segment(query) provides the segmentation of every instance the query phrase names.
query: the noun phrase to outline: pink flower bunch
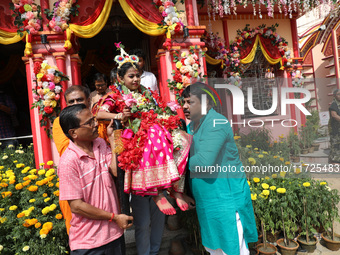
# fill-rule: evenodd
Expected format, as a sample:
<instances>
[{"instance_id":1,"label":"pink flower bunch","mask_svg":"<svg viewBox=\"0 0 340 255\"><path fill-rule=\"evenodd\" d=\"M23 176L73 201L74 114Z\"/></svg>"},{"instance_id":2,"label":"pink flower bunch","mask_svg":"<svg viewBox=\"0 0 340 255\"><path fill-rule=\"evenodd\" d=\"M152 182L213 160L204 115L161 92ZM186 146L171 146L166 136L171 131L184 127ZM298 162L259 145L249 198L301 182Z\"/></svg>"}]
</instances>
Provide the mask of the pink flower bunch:
<instances>
[{"instance_id":1,"label":"pink flower bunch","mask_svg":"<svg viewBox=\"0 0 340 255\"><path fill-rule=\"evenodd\" d=\"M12 3L11 8L13 12L15 15L15 20L18 27L18 33L21 33L26 30L28 33L33 34L37 34L41 27L40 6L34 3L34 0L12 0Z\"/></svg>"},{"instance_id":2,"label":"pink flower bunch","mask_svg":"<svg viewBox=\"0 0 340 255\"><path fill-rule=\"evenodd\" d=\"M76 1L72 0L58 0L54 5L53 14L52 18L49 23L49 27L54 31L57 32L61 32L67 29L68 27L68 22L70 19L72 4Z\"/></svg>"}]
</instances>

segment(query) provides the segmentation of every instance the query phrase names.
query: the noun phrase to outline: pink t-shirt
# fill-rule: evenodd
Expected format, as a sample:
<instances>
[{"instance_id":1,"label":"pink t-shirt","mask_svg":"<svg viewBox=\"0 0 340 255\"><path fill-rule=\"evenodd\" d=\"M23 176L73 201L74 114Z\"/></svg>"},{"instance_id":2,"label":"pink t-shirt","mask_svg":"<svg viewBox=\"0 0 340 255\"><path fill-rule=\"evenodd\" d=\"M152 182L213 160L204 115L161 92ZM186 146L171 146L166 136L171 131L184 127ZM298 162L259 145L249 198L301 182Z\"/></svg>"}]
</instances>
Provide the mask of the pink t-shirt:
<instances>
[{"instance_id":1,"label":"pink t-shirt","mask_svg":"<svg viewBox=\"0 0 340 255\"><path fill-rule=\"evenodd\" d=\"M111 149L102 138L98 138L93 141L93 150L95 158L91 157L78 147L71 141L68 147L61 157L58 170L60 195L59 200L70 200L81 199L85 202L93 206L109 212L118 213L117 196L116 188L109 170L109 166L112 158ZM105 245L122 236L123 232L115 222L106 220L94 220L72 213L71 225L69 235L70 250L85 249L91 249Z\"/></svg>"}]
</instances>

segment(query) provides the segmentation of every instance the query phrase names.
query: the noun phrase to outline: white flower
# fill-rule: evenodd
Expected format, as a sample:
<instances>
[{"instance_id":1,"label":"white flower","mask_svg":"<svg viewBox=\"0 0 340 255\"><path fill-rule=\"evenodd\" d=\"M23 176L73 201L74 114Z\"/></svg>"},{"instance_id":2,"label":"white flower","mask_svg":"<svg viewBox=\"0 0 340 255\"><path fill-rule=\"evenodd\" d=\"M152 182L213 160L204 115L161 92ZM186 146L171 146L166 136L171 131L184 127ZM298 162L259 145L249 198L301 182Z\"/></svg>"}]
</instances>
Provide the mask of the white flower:
<instances>
[{"instance_id":1,"label":"white flower","mask_svg":"<svg viewBox=\"0 0 340 255\"><path fill-rule=\"evenodd\" d=\"M1 158L4 160L8 158L9 157L6 155Z\"/></svg>"},{"instance_id":2,"label":"white flower","mask_svg":"<svg viewBox=\"0 0 340 255\"><path fill-rule=\"evenodd\" d=\"M50 83L46 81L42 83L43 88L48 88L49 84Z\"/></svg>"},{"instance_id":3,"label":"white flower","mask_svg":"<svg viewBox=\"0 0 340 255\"><path fill-rule=\"evenodd\" d=\"M45 234L43 234L39 236L41 237L39 238L43 239L47 237L47 235Z\"/></svg>"},{"instance_id":4,"label":"white flower","mask_svg":"<svg viewBox=\"0 0 340 255\"><path fill-rule=\"evenodd\" d=\"M198 67L198 63L197 65L196 63L192 65L192 69L195 70L197 70L199 66Z\"/></svg>"},{"instance_id":5,"label":"white flower","mask_svg":"<svg viewBox=\"0 0 340 255\"><path fill-rule=\"evenodd\" d=\"M179 21L178 17L173 17L172 20L173 24L174 23L180 22Z\"/></svg>"},{"instance_id":6,"label":"white flower","mask_svg":"<svg viewBox=\"0 0 340 255\"><path fill-rule=\"evenodd\" d=\"M31 248L28 246L24 246L22 250L25 252L29 250Z\"/></svg>"},{"instance_id":7,"label":"white flower","mask_svg":"<svg viewBox=\"0 0 340 255\"><path fill-rule=\"evenodd\" d=\"M26 19L26 13L22 13L24 14L21 14L21 19Z\"/></svg>"},{"instance_id":8,"label":"white flower","mask_svg":"<svg viewBox=\"0 0 340 255\"><path fill-rule=\"evenodd\" d=\"M55 93L59 94L61 91L61 86L55 86L55 90L54 88Z\"/></svg>"},{"instance_id":9,"label":"white flower","mask_svg":"<svg viewBox=\"0 0 340 255\"><path fill-rule=\"evenodd\" d=\"M55 69L51 68L50 68L47 70L48 74L54 74L55 73Z\"/></svg>"},{"instance_id":10,"label":"white flower","mask_svg":"<svg viewBox=\"0 0 340 255\"><path fill-rule=\"evenodd\" d=\"M182 142L181 139L181 135L179 131L179 129L175 129L172 133L173 146L174 148L179 147L181 147Z\"/></svg>"},{"instance_id":11,"label":"white flower","mask_svg":"<svg viewBox=\"0 0 340 255\"><path fill-rule=\"evenodd\" d=\"M14 148L14 145L10 144L9 146L8 144L8 148Z\"/></svg>"},{"instance_id":12,"label":"white flower","mask_svg":"<svg viewBox=\"0 0 340 255\"><path fill-rule=\"evenodd\" d=\"M4 247L1 245L0 246L0 251L2 251Z\"/></svg>"}]
</instances>

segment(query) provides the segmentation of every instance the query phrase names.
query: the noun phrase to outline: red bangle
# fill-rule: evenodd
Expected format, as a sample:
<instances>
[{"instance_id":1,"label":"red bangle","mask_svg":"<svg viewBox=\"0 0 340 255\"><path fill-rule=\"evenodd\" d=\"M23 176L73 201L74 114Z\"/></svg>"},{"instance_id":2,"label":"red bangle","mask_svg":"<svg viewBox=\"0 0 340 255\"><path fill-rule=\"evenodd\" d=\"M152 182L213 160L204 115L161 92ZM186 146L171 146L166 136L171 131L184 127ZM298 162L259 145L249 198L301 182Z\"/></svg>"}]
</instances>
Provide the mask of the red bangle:
<instances>
[{"instance_id":1,"label":"red bangle","mask_svg":"<svg viewBox=\"0 0 340 255\"><path fill-rule=\"evenodd\" d=\"M113 212L112 215L109 221L109 222L113 222L112 221L115 215Z\"/></svg>"}]
</instances>

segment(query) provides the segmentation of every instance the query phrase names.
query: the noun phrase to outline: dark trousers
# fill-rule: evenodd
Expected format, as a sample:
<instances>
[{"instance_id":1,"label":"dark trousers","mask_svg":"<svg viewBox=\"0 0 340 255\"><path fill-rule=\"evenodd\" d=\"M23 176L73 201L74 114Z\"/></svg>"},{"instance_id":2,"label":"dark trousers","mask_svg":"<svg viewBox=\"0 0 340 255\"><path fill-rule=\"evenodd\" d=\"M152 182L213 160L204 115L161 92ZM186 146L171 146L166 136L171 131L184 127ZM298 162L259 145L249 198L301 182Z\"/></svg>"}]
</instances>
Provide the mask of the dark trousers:
<instances>
[{"instance_id":1,"label":"dark trousers","mask_svg":"<svg viewBox=\"0 0 340 255\"><path fill-rule=\"evenodd\" d=\"M125 249L124 234L123 236L107 244L100 247L95 248L91 249L80 249L72 251L71 250L71 255L125 255ZM123 244L124 248L122 246ZM124 254L123 252L124 249Z\"/></svg>"}]
</instances>

